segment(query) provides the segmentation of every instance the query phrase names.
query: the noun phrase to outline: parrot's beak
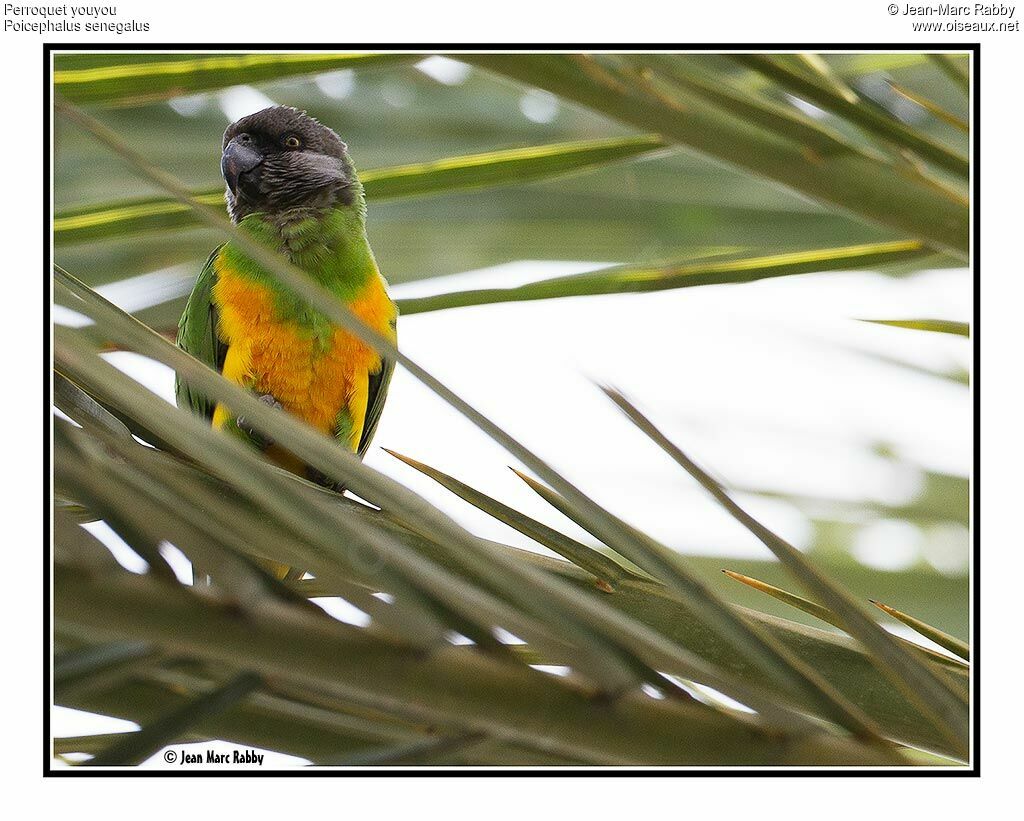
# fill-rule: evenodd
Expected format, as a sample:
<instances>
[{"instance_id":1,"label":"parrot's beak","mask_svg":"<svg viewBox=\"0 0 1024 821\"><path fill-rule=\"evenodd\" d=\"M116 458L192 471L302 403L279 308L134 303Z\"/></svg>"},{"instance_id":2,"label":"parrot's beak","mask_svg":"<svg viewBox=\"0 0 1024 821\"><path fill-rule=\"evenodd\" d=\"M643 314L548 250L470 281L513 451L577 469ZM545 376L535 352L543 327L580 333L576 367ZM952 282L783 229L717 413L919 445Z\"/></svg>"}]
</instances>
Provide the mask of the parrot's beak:
<instances>
[{"instance_id":1,"label":"parrot's beak","mask_svg":"<svg viewBox=\"0 0 1024 821\"><path fill-rule=\"evenodd\" d=\"M232 139L225 148L222 156L221 165L222 174L232 194L237 195L239 179L242 175L254 169L263 162L263 157L254 147L248 134L241 134Z\"/></svg>"}]
</instances>

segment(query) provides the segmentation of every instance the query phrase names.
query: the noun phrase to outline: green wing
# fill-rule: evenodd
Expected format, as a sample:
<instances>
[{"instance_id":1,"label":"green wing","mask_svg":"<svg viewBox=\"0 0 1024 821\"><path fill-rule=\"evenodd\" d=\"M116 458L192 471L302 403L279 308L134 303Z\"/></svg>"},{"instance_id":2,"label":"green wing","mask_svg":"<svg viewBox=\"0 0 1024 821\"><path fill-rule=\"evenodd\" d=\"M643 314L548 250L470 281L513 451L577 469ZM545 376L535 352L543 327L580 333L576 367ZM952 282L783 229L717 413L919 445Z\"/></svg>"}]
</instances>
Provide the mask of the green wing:
<instances>
[{"instance_id":1,"label":"green wing","mask_svg":"<svg viewBox=\"0 0 1024 821\"><path fill-rule=\"evenodd\" d=\"M219 338L217 332L217 310L212 298L212 290L216 277L213 263L223 246L219 246L210 256L198 277L179 322L177 340L178 346L196 358L221 372L228 347ZM215 403L180 379L176 377L175 390L177 407L190 409L208 419L212 419L215 407Z\"/></svg>"},{"instance_id":2,"label":"green wing","mask_svg":"<svg viewBox=\"0 0 1024 821\"><path fill-rule=\"evenodd\" d=\"M360 441L357 450L357 454L361 459L368 449L376 430L383 408L396 362L389 359L383 359L380 371L369 376L367 409ZM397 316L392 321L391 326L393 336L396 328Z\"/></svg>"},{"instance_id":3,"label":"green wing","mask_svg":"<svg viewBox=\"0 0 1024 821\"><path fill-rule=\"evenodd\" d=\"M368 449L377 427L383 408L395 365L394 361L385 359L379 372L369 375L367 410L361 437L357 450L357 454L361 459Z\"/></svg>"}]
</instances>

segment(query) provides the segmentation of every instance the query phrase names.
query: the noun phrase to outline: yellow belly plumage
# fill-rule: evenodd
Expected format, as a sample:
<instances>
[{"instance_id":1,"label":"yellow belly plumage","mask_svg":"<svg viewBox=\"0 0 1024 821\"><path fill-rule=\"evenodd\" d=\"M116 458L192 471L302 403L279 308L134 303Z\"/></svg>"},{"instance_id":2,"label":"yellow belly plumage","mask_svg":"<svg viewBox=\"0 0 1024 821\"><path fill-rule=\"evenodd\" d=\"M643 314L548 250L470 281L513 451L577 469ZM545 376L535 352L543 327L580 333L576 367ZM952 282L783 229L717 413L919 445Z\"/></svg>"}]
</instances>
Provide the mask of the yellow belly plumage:
<instances>
[{"instance_id":1,"label":"yellow belly plumage","mask_svg":"<svg viewBox=\"0 0 1024 821\"><path fill-rule=\"evenodd\" d=\"M215 263L217 278L212 297L219 310L219 334L228 347L222 373L226 378L259 394L270 394L288 411L323 432L333 434L341 411L347 411L353 424L347 444L354 450L359 446L367 409L369 375L380 370L381 358L372 348L342 329L335 329L327 345L302 326L279 319L272 293L264 286L231 270L219 261ZM394 306L386 292L383 279L376 274L348 304L351 310L369 326L388 336L393 336ZM220 428L231 419L233 413L219 405L214 412L213 425Z\"/></svg>"}]
</instances>

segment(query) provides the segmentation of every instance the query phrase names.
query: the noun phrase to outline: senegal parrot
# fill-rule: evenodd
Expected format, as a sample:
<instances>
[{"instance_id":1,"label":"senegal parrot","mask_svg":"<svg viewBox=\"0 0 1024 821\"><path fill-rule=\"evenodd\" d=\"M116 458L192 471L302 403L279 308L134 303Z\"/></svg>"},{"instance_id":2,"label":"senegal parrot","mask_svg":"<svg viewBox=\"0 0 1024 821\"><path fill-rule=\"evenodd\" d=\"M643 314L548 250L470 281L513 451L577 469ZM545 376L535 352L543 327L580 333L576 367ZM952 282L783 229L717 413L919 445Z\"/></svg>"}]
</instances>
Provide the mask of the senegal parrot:
<instances>
[{"instance_id":1,"label":"senegal parrot","mask_svg":"<svg viewBox=\"0 0 1024 821\"><path fill-rule=\"evenodd\" d=\"M378 424L394 365L294 295L229 241L214 251L199 275L178 326L178 346L216 369L229 380L254 392L262 401L293 414L323 432L331 434L360 456L365 454ZM237 120L224 133L221 163L229 215L241 231L284 255L342 301L366 324L391 340L396 340L396 311L365 234L365 198L346 146L335 132L300 110L278 105ZM249 441L282 466L330 488L331 483L223 406L212 401L180 379L176 383L176 403L208 418L211 424Z\"/></svg>"}]
</instances>

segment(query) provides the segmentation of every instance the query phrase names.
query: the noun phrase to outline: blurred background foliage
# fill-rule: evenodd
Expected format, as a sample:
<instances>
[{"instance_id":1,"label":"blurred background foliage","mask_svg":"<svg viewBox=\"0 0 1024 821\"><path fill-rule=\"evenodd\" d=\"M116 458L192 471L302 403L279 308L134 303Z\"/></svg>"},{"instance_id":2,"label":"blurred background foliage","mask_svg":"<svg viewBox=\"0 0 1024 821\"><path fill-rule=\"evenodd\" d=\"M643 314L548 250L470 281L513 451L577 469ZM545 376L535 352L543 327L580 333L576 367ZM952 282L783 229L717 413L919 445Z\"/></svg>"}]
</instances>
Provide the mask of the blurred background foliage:
<instances>
[{"instance_id":1,"label":"blurred background foliage","mask_svg":"<svg viewBox=\"0 0 1024 821\"><path fill-rule=\"evenodd\" d=\"M766 66L730 54L604 56L564 71L537 58L481 55L225 55L222 63L172 79L131 73L148 63L187 65L194 55L59 54L55 59L55 88L66 100L81 105L132 146L214 204L220 198L219 136L228 122L273 101L304 108L340 133L368 184L368 234L382 270L407 300L452 290L443 276L528 260L565 261L581 272L613 264L670 274L684 267L868 245L879 258L833 265L838 270L871 270L908 283L935 270L955 270L969 293L965 262L967 181L959 161L967 155L965 57L898 53L775 55ZM900 501L815 495L753 482L734 488L746 497L783 503L810 522L803 549L858 598L885 601L964 640L968 631L968 465L920 465L878 440L867 456L914 469L917 488ZM218 231L192 224L186 209L159 228L81 230L82 218L165 199L168 193L125 169L124 160L64 117L54 118L55 249L60 265L164 335L172 335L195 275L220 237ZM427 193L385 187L394 168L487 152L601 139L622 156L599 156L566 174L513 168L467 189L446 179ZM789 589L782 565L740 553L733 557L695 555L688 560L695 573L727 601L821 628L820 620L722 576L722 567ZM966 409L970 341L945 336L934 343L950 353L943 368L902 355L899 343L857 350L866 362L943 382ZM691 143L672 117L686 118L697 102L721 116L740 146L764 140L765 152L725 158ZM923 545L907 563L865 562L864 534L892 524L911 525ZM814 174L786 166L795 183L787 185L756 171L766 157L789 156L788 129L805 141L802 161ZM858 178L855 162L863 155L879 178L867 178L843 208L844 180ZM906 230L911 199L938 206L915 211L923 233ZM654 396L660 413L685 417L684 396L674 405ZM586 97L584 77L607 91L607 106ZM827 203L811 189L827 184L834 163L836 187ZM968 428L948 432L958 442L970 437ZM864 318L895 320L933 318L896 315ZM421 320L445 323L447 311ZM885 333L925 334L922 330L892 330ZM889 206L893 220L877 218Z\"/></svg>"},{"instance_id":2,"label":"blurred background foliage","mask_svg":"<svg viewBox=\"0 0 1024 821\"><path fill-rule=\"evenodd\" d=\"M719 254L767 253L898 239L903 236L819 205L774 183L676 147L627 163L613 164L568 177L423 198L369 203L368 231L382 268L393 284L476 269L518 259L613 260L646 265ZM466 154L565 141L631 136L636 130L538 89L525 89L483 70L433 59L435 79L416 60L260 83L257 87L271 100L284 100L326 121L345 138L361 171ZM234 113L253 99L236 88L223 92L104 110L103 121L151 153L155 162L198 190L220 190L218 136ZM922 55L828 55L829 63L870 101L913 119L914 127L943 140L952 138L950 127L892 90L888 77L929 96L937 105L963 113L963 95ZM124 172L122 162L84 134L56 121L55 209L58 214L75 207L165 193ZM180 264L201 265L217 237L199 229L185 234L148 234L127 245L119 239L62 248L62 258L91 285ZM711 73L722 73L753 89L766 82L723 56L700 57ZM179 316L184 297L146 315L146 321L168 324ZM867 141L838 118L827 118L828 126L845 128L853 140ZM766 96L786 101L785 93L773 92Z\"/></svg>"}]
</instances>

